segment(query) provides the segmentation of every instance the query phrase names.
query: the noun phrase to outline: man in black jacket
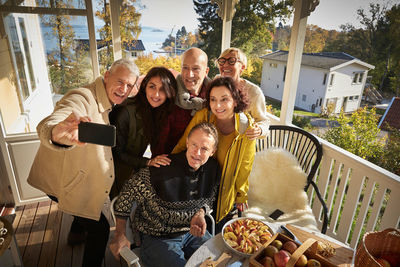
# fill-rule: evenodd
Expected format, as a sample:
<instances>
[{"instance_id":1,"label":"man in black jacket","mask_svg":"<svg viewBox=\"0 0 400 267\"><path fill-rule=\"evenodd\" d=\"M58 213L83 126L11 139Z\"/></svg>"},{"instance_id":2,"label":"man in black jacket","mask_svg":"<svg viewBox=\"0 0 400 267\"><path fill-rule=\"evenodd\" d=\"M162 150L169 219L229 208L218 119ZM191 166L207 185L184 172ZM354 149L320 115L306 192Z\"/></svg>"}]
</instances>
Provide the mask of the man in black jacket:
<instances>
[{"instance_id":1,"label":"man in black jacket","mask_svg":"<svg viewBox=\"0 0 400 267\"><path fill-rule=\"evenodd\" d=\"M116 231L110 246L112 252L118 259L121 248L130 244L125 235L126 219L130 214L133 202L137 202L137 207L132 224L140 232L142 243L140 249L140 257L145 266L184 266L187 258L191 256L195 250L211 237L206 230L205 214L213 204L217 195L220 177L220 171L218 163L212 156L217 148L218 136L215 126L209 123L201 123L193 127L187 138L187 150L178 154L171 155L171 164L159 168L149 167L141 169L130 178L125 185L114 205L116 220Z\"/></svg>"}]
</instances>

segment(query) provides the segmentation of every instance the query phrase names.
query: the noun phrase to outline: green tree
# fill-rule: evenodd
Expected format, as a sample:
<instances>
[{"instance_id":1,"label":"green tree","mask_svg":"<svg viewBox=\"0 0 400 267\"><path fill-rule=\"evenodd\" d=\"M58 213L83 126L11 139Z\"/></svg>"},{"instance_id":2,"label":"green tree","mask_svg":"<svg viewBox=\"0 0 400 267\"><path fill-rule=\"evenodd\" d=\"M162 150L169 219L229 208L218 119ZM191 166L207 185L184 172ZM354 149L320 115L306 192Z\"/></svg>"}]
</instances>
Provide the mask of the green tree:
<instances>
[{"instance_id":1,"label":"green tree","mask_svg":"<svg viewBox=\"0 0 400 267\"><path fill-rule=\"evenodd\" d=\"M141 28L139 24L141 14L137 11L135 6L136 0L121 0L120 21L120 27L121 39L122 47L138 39L141 32ZM109 4L107 0L98 0L100 10L96 12L96 17L104 21L104 25L99 30L101 41L105 44L106 50L99 54L99 62L102 67L102 71L109 68L113 61L114 61L112 47L111 21L110 14L110 9Z\"/></svg>"},{"instance_id":2,"label":"green tree","mask_svg":"<svg viewBox=\"0 0 400 267\"><path fill-rule=\"evenodd\" d=\"M384 141L377 137L380 130L378 127L378 117L376 116L375 107L368 111L367 107L359 109L350 116L346 116L342 110L338 118L331 118L338 122L340 126L329 129L323 136L324 139L350 152L379 165L379 161L383 155L384 147Z\"/></svg>"},{"instance_id":3,"label":"green tree","mask_svg":"<svg viewBox=\"0 0 400 267\"><path fill-rule=\"evenodd\" d=\"M372 76L372 83L382 91L392 91L398 93L400 75L399 64L399 49L400 35L399 31L400 27L399 16L400 16L399 5L394 5L389 11L386 7L379 4L371 3L368 10L360 9L357 12L358 18L362 26L358 28L350 24L341 25L341 31L334 40L330 40L325 46L324 51L341 51L349 54L366 62L375 66L375 68L369 72Z\"/></svg>"},{"instance_id":4,"label":"green tree","mask_svg":"<svg viewBox=\"0 0 400 267\"><path fill-rule=\"evenodd\" d=\"M383 155L379 161L379 165L387 170L388 170L398 175L400 175L400 131L399 129L389 128L389 136L385 151Z\"/></svg>"},{"instance_id":5,"label":"green tree","mask_svg":"<svg viewBox=\"0 0 400 267\"><path fill-rule=\"evenodd\" d=\"M275 19L289 16L291 6L293 1L281 1L278 3L272 0L259 1L257 0L242 0L235 6L236 10L232 23L231 46L240 48L247 54L249 58L254 58L264 54L266 49L271 49L272 34L275 28ZM222 25L222 21L218 16L216 12L218 7L216 4L211 4L210 0L194 0L195 10L199 17L199 32L201 40L200 47L206 52L209 57L210 76L216 75L217 70L213 62L219 56L221 49Z\"/></svg>"}]
</instances>

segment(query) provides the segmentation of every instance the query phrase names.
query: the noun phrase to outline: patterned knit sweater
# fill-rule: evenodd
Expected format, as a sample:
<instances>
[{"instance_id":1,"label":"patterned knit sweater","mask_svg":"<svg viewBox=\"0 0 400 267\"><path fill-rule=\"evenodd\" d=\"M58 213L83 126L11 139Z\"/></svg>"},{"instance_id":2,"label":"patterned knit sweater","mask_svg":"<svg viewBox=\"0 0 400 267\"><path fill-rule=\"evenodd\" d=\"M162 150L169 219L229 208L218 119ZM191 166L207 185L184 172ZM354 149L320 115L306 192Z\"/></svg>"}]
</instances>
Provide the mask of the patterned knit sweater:
<instances>
[{"instance_id":1,"label":"patterned knit sweater","mask_svg":"<svg viewBox=\"0 0 400 267\"><path fill-rule=\"evenodd\" d=\"M132 223L137 230L142 233L154 236L169 236L180 233L189 231L190 223L192 217L200 208L204 208L208 209L213 206L218 189L220 177L220 171L218 163L214 158L210 158L207 162L196 171L192 170L187 162L185 151L171 156L171 165L158 168L151 167L143 168L132 176L126 183L114 205L115 215L122 217L129 217L133 204L136 200L137 206Z\"/></svg>"}]
</instances>

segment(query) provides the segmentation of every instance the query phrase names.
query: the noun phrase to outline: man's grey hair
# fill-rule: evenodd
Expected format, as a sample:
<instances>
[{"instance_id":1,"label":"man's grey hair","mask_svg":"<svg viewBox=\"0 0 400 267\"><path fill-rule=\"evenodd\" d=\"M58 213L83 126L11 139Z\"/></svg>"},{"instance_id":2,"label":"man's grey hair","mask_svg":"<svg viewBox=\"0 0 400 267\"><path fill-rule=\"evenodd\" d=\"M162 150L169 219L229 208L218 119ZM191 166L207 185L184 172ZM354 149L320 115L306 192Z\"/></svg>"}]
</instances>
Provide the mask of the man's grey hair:
<instances>
[{"instance_id":1,"label":"man's grey hair","mask_svg":"<svg viewBox=\"0 0 400 267\"><path fill-rule=\"evenodd\" d=\"M194 132L197 130L200 130L207 134L212 136L214 140L214 149L217 149L218 145L218 132L216 127L212 124L208 122L201 122L193 127L190 131L187 137L189 140L189 138L192 134Z\"/></svg>"},{"instance_id":2,"label":"man's grey hair","mask_svg":"<svg viewBox=\"0 0 400 267\"><path fill-rule=\"evenodd\" d=\"M109 70L111 74L117 66L123 66L128 69L131 73L138 77L141 75L137 66L132 60L123 58L113 62Z\"/></svg>"}]
</instances>

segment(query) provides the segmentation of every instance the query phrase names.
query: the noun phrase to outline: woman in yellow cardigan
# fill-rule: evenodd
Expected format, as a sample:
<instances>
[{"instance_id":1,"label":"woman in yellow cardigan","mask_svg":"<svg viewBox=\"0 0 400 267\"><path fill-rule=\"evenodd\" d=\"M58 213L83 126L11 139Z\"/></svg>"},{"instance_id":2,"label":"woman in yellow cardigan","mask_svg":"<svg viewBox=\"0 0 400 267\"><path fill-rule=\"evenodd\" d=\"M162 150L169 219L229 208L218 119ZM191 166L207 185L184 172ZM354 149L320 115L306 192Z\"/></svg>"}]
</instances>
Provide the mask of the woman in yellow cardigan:
<instances>
[{"instance_id":1,"label":"woman in yellow cardigan","mask_svg":"<svg viewBox=\"0 0 400 267\"><path fill-rule=\"evenodd\" d=\"M243 112L247 107L247 96L240 93L237 89L233 80L228 77L220 77L213 80L210 85L206 97L207 103L207 107L197 112L187 127L184 134L179 141L172 153L177 153L186 149L186 143L187 135L192 127L201 122L207 121L214 124L218 128L219 140L216 156L222 170L221 180L217 202L216 221L222 224L221 220L227 216L234 207L234 203L238 209L242 211L247 205L247 194L249 186L248 178L251 171L255 153L255 140L250 140L246 135L246 131L253 129L254 121L252 117L248 114Z\"/></svg>"}]
</instances>

